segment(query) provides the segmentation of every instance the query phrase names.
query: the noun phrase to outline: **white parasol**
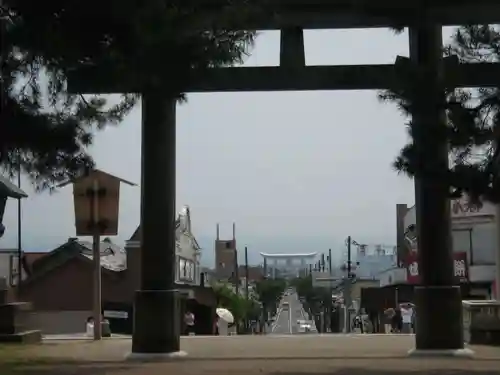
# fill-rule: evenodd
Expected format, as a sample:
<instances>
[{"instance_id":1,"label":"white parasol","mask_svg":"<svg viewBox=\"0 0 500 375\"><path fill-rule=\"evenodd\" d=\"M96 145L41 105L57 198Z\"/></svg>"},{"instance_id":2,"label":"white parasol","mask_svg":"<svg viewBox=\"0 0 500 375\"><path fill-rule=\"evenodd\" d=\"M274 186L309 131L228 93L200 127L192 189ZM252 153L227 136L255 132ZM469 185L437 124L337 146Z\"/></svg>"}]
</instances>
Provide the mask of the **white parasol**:
<instances>
[{"instance_id":1,"label":"white parasol","mask_svg":"<svg viewBox=\"0 0 500 375\"><path fill-rule=\"evenodd\" d=\"M224 308L217 308L216 310L216 314L220 317L219 318L230 324L233 323L234 323L234 317L232 313L228 310Z\"/></svg>"}]
</instances>

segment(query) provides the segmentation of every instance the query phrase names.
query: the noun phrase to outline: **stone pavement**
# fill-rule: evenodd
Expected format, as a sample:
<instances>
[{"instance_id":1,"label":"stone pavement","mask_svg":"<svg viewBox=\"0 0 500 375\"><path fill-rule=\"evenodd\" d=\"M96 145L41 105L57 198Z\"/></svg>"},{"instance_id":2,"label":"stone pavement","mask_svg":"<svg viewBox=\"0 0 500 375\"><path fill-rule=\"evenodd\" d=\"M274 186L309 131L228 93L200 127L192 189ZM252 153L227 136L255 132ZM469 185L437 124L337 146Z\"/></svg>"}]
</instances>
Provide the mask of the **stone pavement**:
<instances>
[{"instance_id":1,"label":"stone pavement","mask_svg":"<svg viewBox=\"0 0 500 375\"><path fill-rule=\"evenodd\" d=\"M213 373L218 375L241 374L245 375L310 374L362 375L405 374L432 374L438 370L445 375L451 374L464 375L474 373L479 375L500 374L500 349L488 347L472 347L476 352L476 359L438 358L406 358L407 351L413 346L414 338L410 335L293 335L279 336L191 337L182 338L182 350L188 351L188 358L175 362L149 363L126 362L124 359L130 350L131 344L130 339L114 339L97 342L77 340L73 341L65 340L61 341L51 340L40 346L23 349L22 356L43 358L44 362L36 367L35 373L33 367L27 366L22 373L36 375L45 375L43 371L47 371L47 375L67 374L88 375L110 374L123 375L157 375L171 372L180 375ZM64 363L58 366L50 363L54 361Z\"/></svg>"},{"instance_id":2,"label":"stone pavement","mask_svg":"<svg viewBox=\"0 0 500 375\"><path fill-rule=\"evenodd\" d=\"M347 359L386 358L407 358L407 353L414 345L414 336L399 334L394 335L332 334L317 335L219 336L200 336L182 337L181 342L181 349L187 352L190 360L215 359L233 360L244 359ZM130 351L132 340L116 338L99 342L76 340L47 340L45 344L40 347L33 348L39 356L50 358L67 358L94 361L122 361ZM500 360L500 348L486 347L474 347L476 358L488 360Z\"/></svg>"}]
</instances>

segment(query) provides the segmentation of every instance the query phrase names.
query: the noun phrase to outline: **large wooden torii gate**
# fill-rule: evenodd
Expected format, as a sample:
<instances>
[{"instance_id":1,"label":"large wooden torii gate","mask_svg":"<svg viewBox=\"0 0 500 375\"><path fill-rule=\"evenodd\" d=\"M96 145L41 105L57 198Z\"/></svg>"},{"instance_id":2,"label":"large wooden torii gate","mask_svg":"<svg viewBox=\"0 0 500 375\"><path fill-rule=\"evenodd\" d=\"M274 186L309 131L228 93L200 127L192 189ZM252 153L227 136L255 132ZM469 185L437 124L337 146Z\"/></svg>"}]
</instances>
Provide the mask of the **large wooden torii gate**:
<instances>
[{"instance_id":1,"label":"large wooden torii gate","mask_svg":"<svg viewBox=\"0 0 500 375\"><path fill-rule=\"evenodd\" d=\"M415 82L422 84L413 104L414 139L417 152L425 154L432 170L443 170L449 166L446 143L435 135L443 116L440 106L443 87L499 86L500 66L494 63L468 64L442 64L442 25L500 23L500 3L496 0L407 0L265 0L262 15L239 27L247 29L281 30L280 67L235 67L214 69L186 88L186 92L239 91L355 90L394 88L400 72L395 65L305 66L303 29L366 28L400 26L409 26L410 57L408 67L413 70ZM175 181L176 99L167 96L161 88L145 90L139 83L136 87L125 86L112 72L95 67L76 71L69 78L72 92L93 93L137 92L142 94L142 115L141 288L136 295L132 352L138 354L170 354L180 351L179 334L178 297L175 288ZM420 272L422 284L417 291L417 325L416 350L463 350L460 289L454 285L450 233L448 187L426 176L419 176L415 181ZM208 24L217 4L224 0L185 0L205 6Z\"/></svg>"}]
</instances>

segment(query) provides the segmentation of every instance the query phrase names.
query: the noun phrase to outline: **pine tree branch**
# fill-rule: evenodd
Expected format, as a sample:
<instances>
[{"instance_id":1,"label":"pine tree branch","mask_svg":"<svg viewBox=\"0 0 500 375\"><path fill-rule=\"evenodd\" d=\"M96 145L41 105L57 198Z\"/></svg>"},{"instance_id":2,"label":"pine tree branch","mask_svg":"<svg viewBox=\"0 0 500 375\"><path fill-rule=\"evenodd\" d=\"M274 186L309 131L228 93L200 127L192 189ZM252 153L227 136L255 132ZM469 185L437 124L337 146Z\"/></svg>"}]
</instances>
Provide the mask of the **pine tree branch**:
<instances>
[{"instance_id":1,"label":"pine tree branch","mask_svg":"<svg viewBox=\"0 0 500 375\"><path fill-rule=\"evenodd\" d=\"M440 179L450 186L450 196L457 197L466 192L472 200L484 199L500 203L500 160L499 149L495 146L500 140L500 92L498 88L482 88L474 90L456 89L445 89L445 102L443 106L445 117L446 141L450 151L450 168L434 178ZM493 61L500 61L500 36L496 26L468 26L457 29L452 42L445 50L447 55L456 54L462 62ZM406 118L411 118L413 91L412 85L417 82L411 74L401 73L401 86L379 93L379 100L394 103ZM412 139L403 149L392 165L398 173L404 173L410 177L427 173L424 165L419 165L419 158L416 154ZM412 138L412 121L407 124L410 137ZM433 136L439 136L436 129Z\"/></svg>"},{"instance_id":2,"label":"pine tree branch","mask_svg":"<svg viewBox=\"0 0 500 375\"><path fill-rule=\"evenodd\" d=\"M194 3L183 1L156 0L142 3L128 0L69 2L61 0L39 3L26 0L2 0L0 34L2 38L1 63L0 165L11 174L16 173L19 163L38 188L52 187L60 181L69 178L94 165L87 148L92 144L96 131L110 124L119 124L135 105L139 96L133 94L123 95L118 103L110 104L105 96L71 94L67 90L67 74L78 67L89 65L99 66L102 73L112 76L117 82L125 82L128 87L155 88L184 99L183 89L202 72L212 67L229 66L243 61L256 36L255 31L234 31L218 28L218 20L231 21L236 25L263 10L246 0L228 0L215 10L213 19L207 21L206 12Z\"/></svg>"}]
</instances>

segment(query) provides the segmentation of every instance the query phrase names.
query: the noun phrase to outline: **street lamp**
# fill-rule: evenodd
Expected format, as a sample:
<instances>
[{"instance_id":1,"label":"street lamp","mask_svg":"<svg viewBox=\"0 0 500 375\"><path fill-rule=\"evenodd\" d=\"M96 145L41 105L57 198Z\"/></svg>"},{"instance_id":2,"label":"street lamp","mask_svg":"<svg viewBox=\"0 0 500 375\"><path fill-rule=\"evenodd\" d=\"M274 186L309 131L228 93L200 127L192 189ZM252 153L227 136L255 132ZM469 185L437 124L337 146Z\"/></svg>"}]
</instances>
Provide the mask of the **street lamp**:
<instances>
[{"instance_id":1,"label":"street lamp","mask_svg":"<svg viewBox=\"0 0 500 375\"><path fill-rule=\"evenodd\" d=\"M61 184L57 187L62 187L72 183L73 187L73 194L75 218L76 236L92 236L93 240L92 242L94 270L93 279L94 283L93 288L93 308L94 330L94 340L100 340L102 336L101 316L102 312L101 301L101 266L100 235L108 236L117 235L118 231L119 207L119 195L121 183L125 183L131 186L135 186L135 184L119 178L99 170L95 169L89 171L80 177Z\"/></svg>"}]
</instances>

